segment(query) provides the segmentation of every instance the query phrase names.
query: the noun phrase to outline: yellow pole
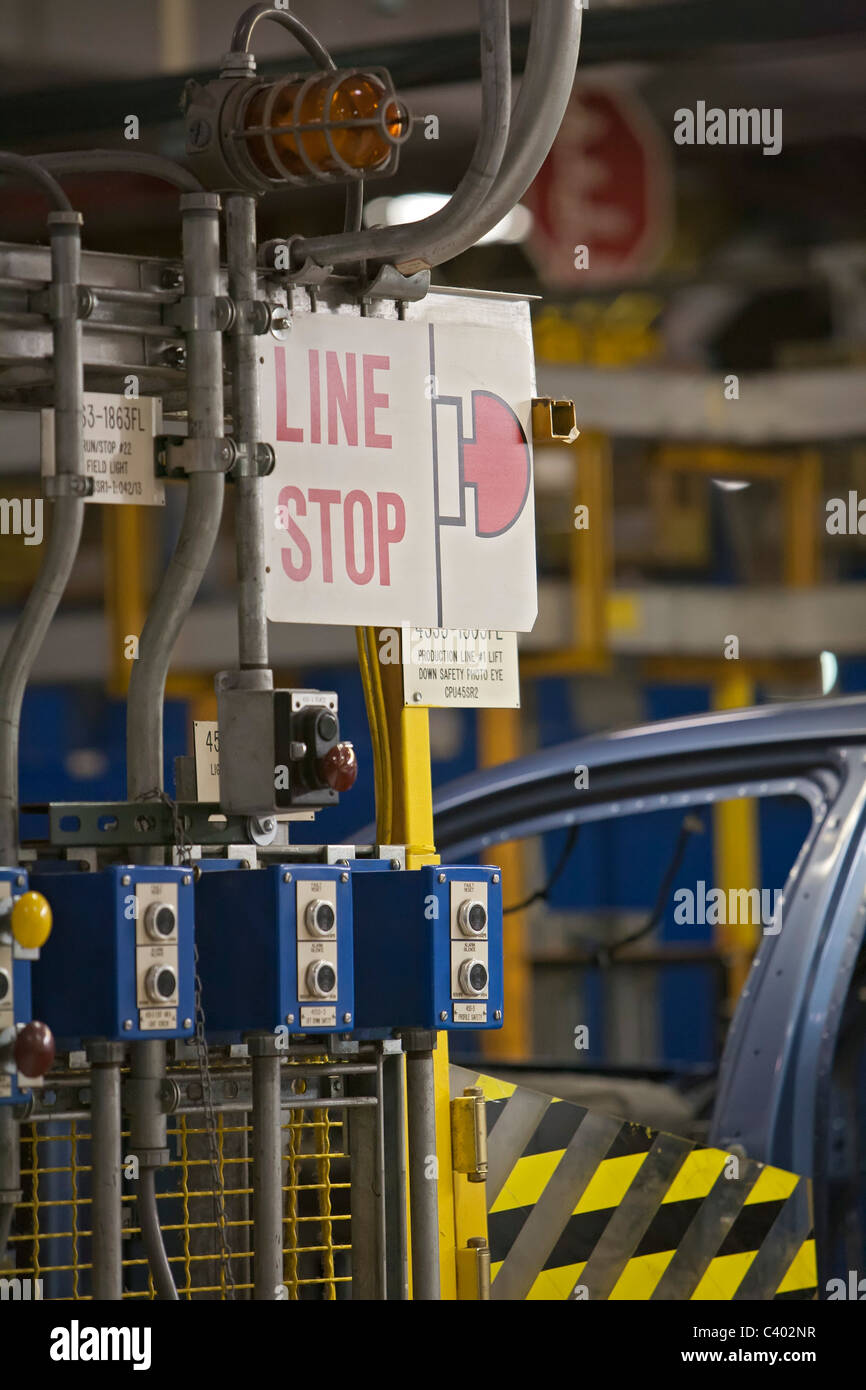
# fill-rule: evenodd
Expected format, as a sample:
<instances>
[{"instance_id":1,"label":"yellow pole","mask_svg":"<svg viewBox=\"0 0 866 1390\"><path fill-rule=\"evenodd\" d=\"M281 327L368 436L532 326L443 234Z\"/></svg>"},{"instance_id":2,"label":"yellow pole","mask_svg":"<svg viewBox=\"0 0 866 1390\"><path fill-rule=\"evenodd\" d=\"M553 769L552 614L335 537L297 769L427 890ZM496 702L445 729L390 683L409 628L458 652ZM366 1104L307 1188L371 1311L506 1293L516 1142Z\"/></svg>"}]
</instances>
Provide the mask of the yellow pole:
<instances>
[{"instance_id":1,"label":"yellow pole","mask_svg":"<svg viewBox=\"0 0 866 1390\"><path fill-rule=\"evenodd\" d=\"M143 507L131 505L102 507L103 516L105 599L109 643L108 688L110 694L123 696L127 693L132 666L128 638L140 638L146 614L145 556L148 521Z\"/></svg>"},{"instance_id":2,"label":"yellow pole","mask_svg":"<svg viewBox=\"0 0 866 1390\"><path fill-rule=\"evenodd\" d=\"M760 887L760 873L757 807L753 799L737 799L719 803L714 810L714 850L716 886L723 890L727 902L731 901L730 890L748 889ZM729 1008L733 1009L749 971L753 954L759 942L759 928L757 924L744 923L732 924L717 927L717 946L727 966ZM721 710L745 707L754 703L755 689L748 674L737 670L736 663L730 662L731 669L719 675L713 691L714 709Z\"/></svg>"},{"instance_id":3,"label":"yellow pole","mask_svg":"<svg viewBox=\"0 0 866 1390\"><path fill-rule=\"evenodd\" d=\"M434 843L428 712L426 708L405 707L403 703L402 665L390 662L380 665L391 757L393 802L391 819L393 843L406 845L406 869L414 869L439 862ZM439 1031L434 1052L435 1110L437 1145L439 1224L440 1288L442 1300L455 1300L457 1293L455 1212L451 1136L450 1089L447 1033ZM379 660L380 636L377 631L373 660Z\"/></svg>"},{"instance_id":4,"label":"yellow pole","mask_svg":"<svg viewBox=\"0 0 866 1390\"><path fill-rule=\"evenodd\" d=\"M484 1054L493 1057L523 1059L530 1055L532 1026L531 971L526 930L526 912L508 913L504 920L504 1023L502 1029L493 1029L482 1034ZM488 767L517 758L521 752L521 711L514 709L486 709L478 712L479 766ZM501 869L506 903L522 901L525 894L524 850L521 844L511 841L497 846L490 857Z\"/></svg>"}]
</instances>

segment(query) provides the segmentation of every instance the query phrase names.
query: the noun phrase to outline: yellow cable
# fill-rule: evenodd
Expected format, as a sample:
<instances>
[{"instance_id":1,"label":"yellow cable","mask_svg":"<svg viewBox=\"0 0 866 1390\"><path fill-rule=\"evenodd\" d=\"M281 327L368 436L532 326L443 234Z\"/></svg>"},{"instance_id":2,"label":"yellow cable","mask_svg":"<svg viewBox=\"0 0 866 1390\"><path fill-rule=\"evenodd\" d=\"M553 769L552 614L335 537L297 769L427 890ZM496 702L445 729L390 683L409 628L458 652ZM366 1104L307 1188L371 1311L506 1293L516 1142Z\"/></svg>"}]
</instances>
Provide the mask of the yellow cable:
<instances>
[{"instance_id":1,"label":"yellow cable","mask_svg":"<svg viewBox=\"0 0 866 1390\"><path fill-rule=\"evenodd\" d=\"M375 629L358 627L356 631L356 640L363 691L373 751L376 818L376 834L378 843L390 843L392 816L392 789L390 757L385 717L384 700L375 649L375 634L373 638L372 654L368 642Z\"/></svg>"},{"instance_id":2,"label":"yellow cable","mask_svg":"<svg viewBox=\"0 0 866 1390\"><path fill-rule=\"evenodd\" d=\"M383 790L383 814L380 822L377 818L377 835L380 844L390 844L392 837L393 815L393 780L386 708L376 643L376 628L368 627L366 631L370 673L380 737Z\"/></svg>"}]
</instances>

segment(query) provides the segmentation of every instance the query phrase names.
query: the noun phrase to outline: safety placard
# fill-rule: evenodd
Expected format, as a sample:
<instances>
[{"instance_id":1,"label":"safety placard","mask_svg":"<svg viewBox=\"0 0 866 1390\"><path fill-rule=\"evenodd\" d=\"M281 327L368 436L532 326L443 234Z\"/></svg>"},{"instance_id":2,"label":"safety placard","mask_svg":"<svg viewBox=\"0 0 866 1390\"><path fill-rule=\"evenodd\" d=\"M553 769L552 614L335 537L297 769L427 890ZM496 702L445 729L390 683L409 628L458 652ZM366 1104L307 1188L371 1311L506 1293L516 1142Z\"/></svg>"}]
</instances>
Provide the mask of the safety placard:
<instances>
[{"instance_id":1,"label":"safety placard","mask_svg":"<svg viewBox=\"0 0 866 1390\"><path fill-rule=\"evenodd\" d=\"M537 610L532 469L529 428L533 382L531 345L516 329L362 318L341 314L297 315L283 342L270 342L260 355L263 437L275 447L276 467L264 484L268 617L273 621L378 625L493 626L509 632L531 629Z\"/></svg>"},{"instance_id":2,"label":"safety placard","mask_svg":"<svg viewBox=\"0 0 866 1390\"><path fill-rule=\"evenodd\" d=\"M83 399L83 442L85 475L93 479L93 493L84 500L88 502L149 505L165 505L165 485L155 474L154 437L161 431L161 401L155 398L132 398L104 393L85 393ZM41 412L42 473L49 476L55 473L54 410L46 409Z\"/></svg>"},{"instance_id":3,"label":"safety placard","mask_svg":"<svg viewBox=\"0 0 866 1390\"><path fill-rule=\"evenodd\" d=\"M405 704L437 707L518 708L520 704L517 642L516 633L494 629L465 628L455 629L405 626L402 633L402 655Z\"/></svg>"}]
</instances>

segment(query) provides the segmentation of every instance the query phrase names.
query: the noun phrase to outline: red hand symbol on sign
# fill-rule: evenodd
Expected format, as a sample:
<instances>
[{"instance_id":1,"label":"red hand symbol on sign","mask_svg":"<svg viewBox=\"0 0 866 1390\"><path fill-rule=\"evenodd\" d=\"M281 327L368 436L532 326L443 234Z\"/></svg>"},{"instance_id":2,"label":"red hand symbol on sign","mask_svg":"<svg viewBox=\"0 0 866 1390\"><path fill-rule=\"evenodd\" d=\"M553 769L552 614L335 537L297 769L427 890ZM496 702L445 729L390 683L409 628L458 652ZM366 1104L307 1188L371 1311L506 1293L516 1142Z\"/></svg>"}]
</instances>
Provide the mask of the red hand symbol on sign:
<instances>
[{"instance_id":1,"label":"red hand symbol on sign","mask_svg":"<svg viewBox=\"0 0 866 1390\"><path fill-rule=\"evenodd\" d=\"M485 391L472 391L474 438L462 443L463 483L476 487L476 534L481 537L496 536L509 529L521 514L529 494L530 480L530 458L529 449L520 421L505 401L493 394Z\"/></svg>"}]
</instances>

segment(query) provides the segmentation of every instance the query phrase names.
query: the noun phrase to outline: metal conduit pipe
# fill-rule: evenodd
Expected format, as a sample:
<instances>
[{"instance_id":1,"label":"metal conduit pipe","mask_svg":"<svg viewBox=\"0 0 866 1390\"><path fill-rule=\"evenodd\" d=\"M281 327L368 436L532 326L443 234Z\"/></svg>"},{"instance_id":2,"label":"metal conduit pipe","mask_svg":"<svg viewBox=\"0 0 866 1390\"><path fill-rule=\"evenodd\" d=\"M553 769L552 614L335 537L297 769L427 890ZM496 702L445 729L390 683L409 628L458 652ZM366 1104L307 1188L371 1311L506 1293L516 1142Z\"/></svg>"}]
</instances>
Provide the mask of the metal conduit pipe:
<instances>
[{"instance_id":1,"label":"metal conduit pipe","mask_svg":"<svg viewBox=\"0 0 866 1390\"><path fill-rule=\"evenodd\" d=\"M205 469L190 476L183 523L176 547L149 611L140 639L139 656L132 669L127 706L127 797L134 800L163 789L163 742L162 713L165 685L173 648L196 595L212 553L220 525L224 495L224 473ZM191 465L197 462L193 451L197 444L202 452L199 461L207 464L204 453L224 436L222 337L218 328L195 328L186 332L188 435ZM194 299L214 299L219 293L219 197L211 194L189 194L182 197L185 294Z\"/></svg>"},{"instance_id":2,"label":"metal conduit pipe","mask_svg":"<svg viewBox=\"0 0 866 1390\"><path fill-rule=\"evenodd\" d=\"M90 150L45 153L33 157L35 163L59 177L70 174L83 173L127 173L153 177L184 192L194 193L202 190L202 185L195 175L168 158L144 152L108 150Z\"/></svg>"},{"instance_id":3,"label":"metal conduit pipe","mask_svg":"<svg viewBox=\"0 0 866 1390\"><path fill-rule=\"evenodd\" d=\"M160 1040L136 1042L131 1049L130 1075L127 1085L127 1106L130 1118L129 1133L130 1152L138 1158L139 1170L137 1199L140 1227L148 1264L159 1299L177 1301L178 1296L160 1229L157 1205L155 1180L156 1170L168 1164L167 1121L162 1105L162 1094L166 1071L166 1043Z\"/></svg>"},{"instance_id":4,"label":"metal conduit pipe","mask_svg":"<svg viewBox=\"0 0 866 1390\"><path fill-rule=\"evenodd\" d=\"M125 1055L123 1044L101 1041L92 1043L87 1048L90 1064L92 1144L91 1212L92 1222L92 1295L95 1300L120 1300L122 1295L121 1110L121 1068Z\"/></svg>"},{"instance_id":5,"label":"metal conduit pipe","mask_svg":"<svg viewBox=\"0 0 866 1390\"><path fill-rule=\"evenodd\" d=\"M440 1295L438 1184L436 1165L435 1079L433 1053L429 1048L416 1049L412 1041L406 1039L406 1088L412 1277L413 1299L439 1301Z\"/></svg>"},{"instance_id":6,"label":"metal conduit pipe","mask_svg":"<svg viewBox=\"0 0 866 1390\"><path fill-rule=\"evenodd\" d=\"M525 70L513 112L507 149L494 187L489 198L477 213L467 219L459 230L462 235L461 251L474 244L512 210L535 179L559 130L572 91L579 52L583 7L577 0L535 0Z\"/></svg>"},{"instance_id":7,"label":"metal conduit pipe","mask_svg":"<svg viewBox=\"0 0 866 1390\"><path fill-rule=\"evenodd\" d=\"M21 1199L20 1180L20 1155L18 1122L10 1105L1 1105L0 1110L0 1271L4 1268L3 1264L12 1224L15 1204Z\"/></svg>"},{"instance_id":8,"label":"metal conduit pipe","mask_svg":"<svg viewBox=\"0 0 866 1390\"><path fill-rule=\"evenodd\" d=\"M265 599L265 563L263 501L263 480L258 474L256 449L261 437L260 400L252 310L257 297L256 200L248 194L230 194L226 199L226 250L229 274L229 293L235 304L236 315L231 334L232 370L232 415L234 439L242 451L234 472L237 482L236 511L236 556L238 587L239 666L243 669L269 669L268 640Z\"/></svg>"},{"instance_id":9,"label":"metal conduit pipe","mask_svg":"<svg viewBox=\"0 0 866 1390\"><path fill-rule=\"evenodd\" d=\"M248 52L254 29L261 20L274 21L288 30L304 48L314 61L320 64L323 69L333 69L335 65L329 53L308 27L294 15L285 9L272 7L266 4L255 4L247 9L240 17L233 32L231 43L231 52Z\"/></svg>"},{"instance_id":10,"label":"metal conduit pipe","mask_svg":"<svg viewBox=\"0 0 866 1390\"><path fill-rule=\"evenodd\" d=\"M535 0L526 65L511 121L507 147L498 175L489 196L475 211L452 216L454 198L434 216L447 223L436 241L430 243L418 258L432 268L471 247L503 218L522 197L542 166L561 123L572 89L580 44L582 8L575 0ZM382 228L365 233L364 254L374 261L386 258L403 267L414 253L414 236L435 221L431 218L389 230L388 252ZM342 237L299 238L292 246L298 260L308 257L322 264L340 264Z\"/></svg>"},{"instance_id":11,"label":"metal conduit pipe","mask_svg":"<svg viewBox=\"0 0 866 1390\"><path fill-rule=\"evenodd\" d=\"M470 165L447 205L429 217L407 225L293 240L291 248L298 264L309 258L323 265L348 265L362 260L389 261L408 271L439 264L473 243L466 240L461 228L482 208L491 193L505 153L510 126L511 80L509 13L507 0L479 0L481 35L481 73L482 101L480 130Z\"/></svg>"},{"instance_id":12,"label":"metal conduit pipe","mask_svg":"<svg viewBox=\"0 0 866 1390\"><path fill-rule=\"evenodd\" d=\"M82 417L83 369L77 293L80 275L81 215L71 209L63 190L50 175L21 157L0 153L0 171L25 174L52 198L55 209L48 217L52 274L50 314L53 340L56 482L51 531L40 573L26 602L0 664L0 863L14 865L18 860L18 746L21 709L29 676L65 589L78 551L83 521L84 497L80 476L83 470Z\"/></svg>"},{"instance_id":13,"label":"metal conduit pipe","mask_svg":"<svg viewBox=\"0 0 866 1390\"><path fill-rule=\"evenodd\" d=\"M191 306L191 325L186 330L187 364L188 467L191 471L183 523L176 548L151 606L140 638L140 655L132 670L127 707L127 794L130 800L160 793L163 786L163 739L162 716L165 684L173 648L196 595L212 553L220 525L224 495L224 472L215 470L226 465L229 457L219 446L224 434L223 354L221 333L214 314L208 314L220 292L219 232L220 197L210 193L192 192L182 195L184 294ZM151 1275L161 1299L178 1299L160 1228L156 1197L155 1170L167 1163L166 1124L161 1098L166 1062L165 1042L151 1041L132 1044L127 1106L130 1116L130 1147L139 1159L138 1207L142 1236Z\"/></svg>"},{"instance_id":14,"label":"metal conduit pipe","mask_svg":"<svg viewBox=\"0 0 866 1390\"><path fill-rule=\"evenodd\" d=\"M261 1301L273 1301L279 1297L283 1278L283 1208L281 1098L281 1055L274 1035L254 1035L247 1038L252 1064L252 1130L253 1160L252 1175L253 1201L254 1299Z\"/></svg>"}]
</instances>

